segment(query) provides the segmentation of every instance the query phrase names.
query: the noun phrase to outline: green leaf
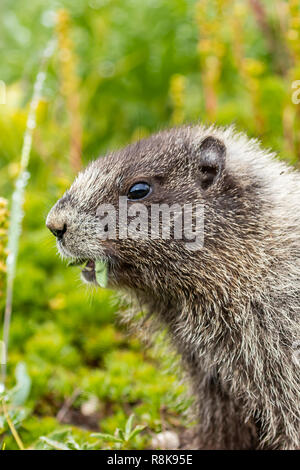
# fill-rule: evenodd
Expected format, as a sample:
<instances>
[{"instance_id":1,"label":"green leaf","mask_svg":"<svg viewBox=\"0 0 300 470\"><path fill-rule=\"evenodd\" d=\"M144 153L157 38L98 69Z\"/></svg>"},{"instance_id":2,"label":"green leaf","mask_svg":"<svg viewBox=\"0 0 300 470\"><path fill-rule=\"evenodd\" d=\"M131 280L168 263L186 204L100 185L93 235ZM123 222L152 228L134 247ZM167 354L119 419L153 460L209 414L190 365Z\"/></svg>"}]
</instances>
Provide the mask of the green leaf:
<instances>
[{"instance_id":1,"label":"green leaf","mask_svg":"<svg viewBox=\"0 0 300 470\"><path fill-rule=\"evenodd\" d=\"M14 405L19 406L24 405L30 393L31 387L31 380L27 372L26 364L22 362L17 364L15 372L16 382L16 386L12 389L11 394L11 400Z\"/></svg>"},{"instance_id":2,"label":"green leaf","mask_svg":"<svg viewBox=\"0 0 300 470\"><path fill-rule=\"evenodd\" d=\"M101 261L96 261L95 266L95 271L97 283L102 287L105 288L107 285L107 265L105 262Z\"/></svg>"},{"instance_id":3,"label":"green leaf","mask_svg":"<svg viewBox=\"0 0 300 470\"><path fill-rule=\"evenodd\" d=\"M44 436L43 436L39 438L40 440L40 441L44 442L49 446L58 450L71 450L68 446L62 443L51 439Z\"/></svg>"},{"instance_id":4,"label":"green leaf","mask_svg":"<svg viewBox=\"0 0 300 470\"><path fill-rule=\"evenodd\" d=\"M94 433L90 436L97 438L107 441L115 442L118 443L122 443L123 441L123 440L115 436L109 434L101 433Z\"/></svg>"},{"instance_id":5,"label":"green leaf","mask_svg":"<svg viewBox=\"0 0 300 470\"><path fill-rule=\"evenodd\" d=\"M147 427L142 425L137 425L131 433L129 437L129 440L131 440L142 431Z\"/></svg>"},{"instance_id":6,"label":"green leaf","mask_svg":"<svg viewBox=\"0 0 300 470\"><path fill-rule=\"evenodd\" d=\"M125 434L123 430L122 429L118 429L117 427L116 431L116 435L118 435L121 440L121 442L124 442L125 440Z\"/></svg>"},{"instance_id":7,"label":"green leaf","mask_svg":"<svg viewBox=\"0 0 300 470\"><path fill-rule=\"evenodd\" d=\"M68 445L73 449L77 450L81 450L81 447L80 446L75 440L72 436L69 436L67 442Z\"/></svg>"},{"instance_id":8,"label":"green leaf","mask_svg":"<svg viewBox=\"0 0 300 470\"><path fill-rule=\"evenodd\" d=\"M130 438L130 436L132 429L132 425L134 417L134 416L135 415L131 414L126 423L125 428L125 439L127 442Z\"/></svg>"}]
</instances>

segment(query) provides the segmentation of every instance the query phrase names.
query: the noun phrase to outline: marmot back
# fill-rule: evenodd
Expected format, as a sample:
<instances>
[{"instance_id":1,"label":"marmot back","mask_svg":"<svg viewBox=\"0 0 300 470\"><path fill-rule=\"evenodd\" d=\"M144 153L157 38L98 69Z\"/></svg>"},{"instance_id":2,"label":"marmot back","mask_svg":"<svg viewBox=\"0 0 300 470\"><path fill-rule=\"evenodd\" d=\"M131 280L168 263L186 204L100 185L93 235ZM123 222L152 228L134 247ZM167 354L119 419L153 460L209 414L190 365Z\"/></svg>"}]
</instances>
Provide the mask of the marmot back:
<instances>
[{"instance_id":1,"label":"marmot back","mask_svg":"<svg viewBox=\"0 0 300 470\"><path fill-rule=\"evenodd\" d=\"M58 248L63 256L87 262L82 274L85 281L96 283L95 266L98 260L106 261L109 285L135 295L137 303L167 327L171 338L189 373L194 394L197 398L198 432L198 448L231 449L294 449L300 447L299 353L300 343L299 311L300 305L300 174L278 160L275 155L262 149L257 141L248 139L245 135L235 133L233 129L198 126L186 126L164 131L92 162L77 178L70 189L49 212L47 225L57 237ZM163 220L159 219L159 236L151 237L152 205L170 207L204 207L202 245L192 250L183 229L174 237L175 217L172 223L171 238L163 236ZM126 203L130 220L145 208L149 216L146 229L140 224L135 234L124 236L124 223L120 211L120 200ZM99 216L99 209L112 207L115 220ZM195 214L189 214L191 220L195 223Z\"/></svg>"}]
</instances>

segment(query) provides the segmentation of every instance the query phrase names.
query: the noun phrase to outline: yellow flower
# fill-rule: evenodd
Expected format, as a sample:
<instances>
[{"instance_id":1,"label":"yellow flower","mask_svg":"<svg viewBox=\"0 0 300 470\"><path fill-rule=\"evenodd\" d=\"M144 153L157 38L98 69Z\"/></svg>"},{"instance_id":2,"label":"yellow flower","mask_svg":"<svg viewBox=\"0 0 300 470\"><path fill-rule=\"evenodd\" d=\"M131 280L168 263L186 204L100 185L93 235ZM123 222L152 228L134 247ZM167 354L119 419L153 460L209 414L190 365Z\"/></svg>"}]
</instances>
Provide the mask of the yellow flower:
<instances>
[{"instance_id":1,"label":"yellow flower","mask_svg":"<svg viewBox=\"0 0 300 470\"><path fill-rule=\"evenodd\" d=\"M171 77L170 86L170 93L171 99L173 106L172 122L175 124L179 124L183 122L184 116L184 101L185 81L185 77L179 74L176 74Z\"/></svg>"},{"instance_id":2,"label":"yellow flower","mask_svg":"<svg viewBox=\"0 0 300 470\"><path fill-rule=\"evenodd\" d=\"M260 76L263 73L264 69L264 65L261 61L254 59L250 58L246 58L245 57L243 67L244 65L244 71L251 76L254 77Z\"/></svg>"},{"instance_id":3,"label":"yellow flower","mask_svg":"<svg viewBox=\"0 0 300 470\"><path fill-rule=\"evenodd\" d=\"M74 46L70 36L71 26L70 17L68 11L64 9L60 9L57 14L57 21L56 30L58 38L59 55L61 74L61 91L66 100L66 104L70 120L71 129L70 130L70 161L72 169L76 172L80 170L82 163L81 153L82 145L82 129L79 105L79 88L78 77L76 71L76 57L74 51Z\"/></svg>"},{"instance_id":4,"label":"yellow flower","mask_svg":"<svg viewBox=\"0 0 300 470\"><path fill-rule=\"evenodd\" d=\"M61 310L65 308L66 304L66 299L64 295L62 294L58 294L58 295L49 301L49 305L52 310Z\"/></svg>"}]
</instances>

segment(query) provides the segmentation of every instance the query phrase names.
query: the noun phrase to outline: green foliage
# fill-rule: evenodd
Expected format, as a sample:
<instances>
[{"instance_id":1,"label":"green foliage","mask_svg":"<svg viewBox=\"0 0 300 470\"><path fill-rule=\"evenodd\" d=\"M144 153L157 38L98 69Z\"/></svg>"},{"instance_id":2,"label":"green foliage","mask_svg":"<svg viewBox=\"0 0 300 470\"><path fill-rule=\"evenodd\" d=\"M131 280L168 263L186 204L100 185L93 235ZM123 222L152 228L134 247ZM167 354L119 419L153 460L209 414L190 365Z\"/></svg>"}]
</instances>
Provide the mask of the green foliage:
<instances>
[{"instance_id":1,"label":"green foliage","mask_svg":"<svg viewBox=\"0 0 300 470\"><path fill-rule=\"evenodd\" d=\"M119 450L123 450L130 449L134 448L134 441L137 437L145 428L146 426L138 425L133 428L134 415L132 413L126 422L124 430L117 428L114 434L96 433L91 435L102 440L102 441L106 441L110 444L110 448Z\"/></svg>"},{"instance_id":2,"label":"green foliage","mask_svg":"<svg viewBox=\"0 0 300 470\"><path fill-rule=\"evenodd\" d=\"M0 196L10 200L18 170L29 102L43 47L54 32L56 11L63 6L68 9L71 20L69 33L73 42L79 83L77 91L83 137L82 152L84 163L106 152L170 124L183 116L186 121L208 121L213 118L220 125L232 123L252 136L260 137L265 146L274 148L285 159L295 163L299 157L299 113L291 103L291 83L297 70L292 60L293 46L286 42L285 33L272 35L272 30L279 31L280 20L267 1L262 2L271 26L269 33L262 31L246 2L219 0L214 2L187 0L49 0L13 1L2 0L0 7L1 28L0 45L0 79L6 83L7 105L0 105ZM185 415L190 403L170 366L161 367L161 357L168 356L163 350L164 339L158 346L158 354L151 350L145 352L138 339L128 337L122 328L114 323L118 307L113 293L105 289L91 290L80 284L78 267L68 267L57 256L54 239L44 226L48 211L74 178L70 163L70 114L62 91L61 58L66 51L58 50L50 62L43 97L38 107L37 120L29 169L31 175L26 193L23 227L14 293L8 367L8 392L2 396L10 418L25 447L40 449L143 448L148 447L151 433L186 424ZM6 449L19 448L2 410L0 416L0 447L5 443ZM215 97L217 105L215 109L207 103L207 91ZM196 16L196 4L205 10ZM240 38L235 23L240 22ZM221 6L221 14L217 13L217 5ZM239 57L238 44L243 49ZM285 71L280 67L284 59ZM237 17L234 5L238 4Z\"/></svg>"}]
</instances>

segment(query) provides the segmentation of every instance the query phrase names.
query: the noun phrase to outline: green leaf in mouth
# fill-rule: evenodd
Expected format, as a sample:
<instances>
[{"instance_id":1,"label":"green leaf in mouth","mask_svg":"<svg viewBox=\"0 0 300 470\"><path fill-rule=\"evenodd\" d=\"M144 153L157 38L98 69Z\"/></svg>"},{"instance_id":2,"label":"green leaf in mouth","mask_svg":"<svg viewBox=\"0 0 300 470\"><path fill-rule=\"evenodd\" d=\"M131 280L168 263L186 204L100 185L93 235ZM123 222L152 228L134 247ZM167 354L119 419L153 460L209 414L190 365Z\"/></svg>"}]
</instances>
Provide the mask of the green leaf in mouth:
<instances>
[{"instance_id":1,"label":"green leaf in mouth","mask_svg":"<svg viewBox=\"0 0 300 470\"><path fill-rule=\"evenodd\" d=\"M105 262L101 261L96 261L95 264L95 272L97 283L103 288L105 288L107 285L107 273L107 265Z\"/></svg>"}]
</instances>

